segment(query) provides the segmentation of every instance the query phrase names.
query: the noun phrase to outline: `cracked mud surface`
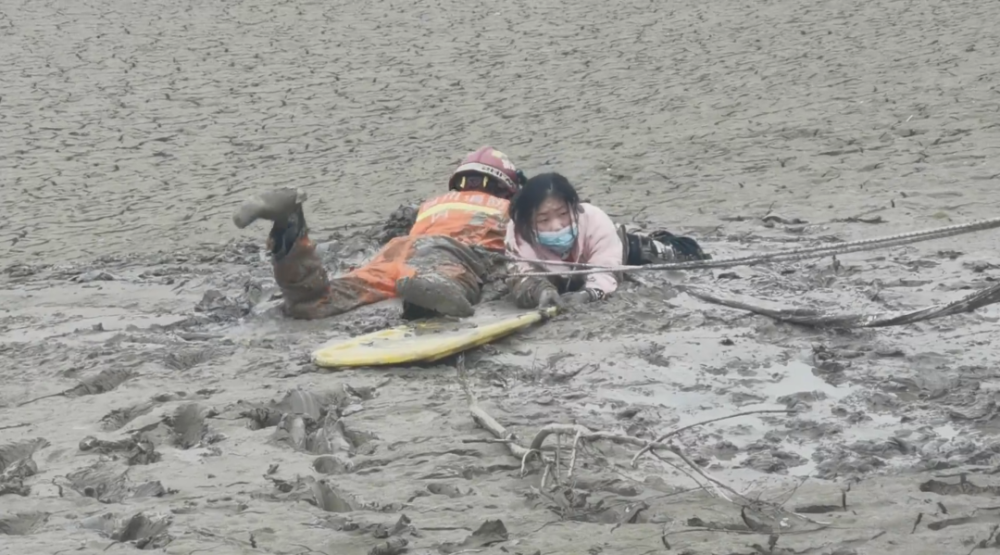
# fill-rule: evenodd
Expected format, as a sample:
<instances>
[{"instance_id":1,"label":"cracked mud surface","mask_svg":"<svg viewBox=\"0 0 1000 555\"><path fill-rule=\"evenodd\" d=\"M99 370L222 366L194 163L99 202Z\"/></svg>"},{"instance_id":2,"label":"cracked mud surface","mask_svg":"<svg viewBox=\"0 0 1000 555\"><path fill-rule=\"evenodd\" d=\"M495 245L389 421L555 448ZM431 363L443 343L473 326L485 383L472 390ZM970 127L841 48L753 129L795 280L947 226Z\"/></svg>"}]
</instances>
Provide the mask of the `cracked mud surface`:
<instances>
[{"instance_id":1,"label":"cracked mud surface","mask_svg":"<svg viewBox=\"0 0 1000 555\"><path fill-rule=\"evenodd\" d=\"M996 216L1000 139L1000 69L996 3L838 2L520 2L471 6L457 1L171 3L102 1L0 2L0 72L0 381L0 552L335 553L478 553L935 554L997 549L998 394L997 307L904 327L843 331L803 328L701 302L666 285L683 282L770 302L847 312L898 311L959 298L1000 278L995 231L812 262L640 276L613 299L468 354L466 362L479 403L526 445L546 423L574 424L648 439L689 424L742 411L788 408L794 413L752 415L693 428L672 439L703 470L751 497L775 501L829 527L816 531L714 498L671 465L648 455L631 468L634 449L597 441L580 448L573 483L540 488L542 469L518 461L473 422L453 365L329 373L314 370L307 355L325 342L400 322L392 303L322 322L291 322L277 315L263 244L266 228L233 229L229 214L251 191L288 184L309 190L308 218L331 271L343 270L373 252L372 236L396 208L439 192L458 157L484 142L502 148L529 174L556 168L617 219L694 235L717 257L886 235Z\"/></svg>"}]
</instances>

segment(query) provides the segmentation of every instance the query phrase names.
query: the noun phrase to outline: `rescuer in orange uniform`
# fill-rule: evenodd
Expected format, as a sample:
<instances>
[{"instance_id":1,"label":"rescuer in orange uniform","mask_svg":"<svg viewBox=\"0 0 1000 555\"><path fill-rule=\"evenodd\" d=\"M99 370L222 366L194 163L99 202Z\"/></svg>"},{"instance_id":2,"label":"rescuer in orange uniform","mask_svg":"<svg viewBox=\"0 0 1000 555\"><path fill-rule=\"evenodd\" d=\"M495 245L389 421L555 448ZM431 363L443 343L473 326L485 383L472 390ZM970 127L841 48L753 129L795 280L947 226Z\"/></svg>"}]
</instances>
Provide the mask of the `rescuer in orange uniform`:
<instances>
[{"instance_id":1,"label":"rescuer in orange uniform","mask_svg":"<svg viewBox=\"0 0 1000 555\"><path fill-rule=\"evenodd\" d=\"M404 300L404 311L413 314L414 307L449 316L464 317L473 315L490 263L485 252L504 253L509 201L519 190L523 176L503 153L486 145L467 156L450 177L448 193L426 201L419 208L415 222L408 235L391 239L369 263L343 276L330 279L316 251L316 245L309 237L302 206L304 195L295 189L279 189L262 194L243 203L234 215L234 223L241 229L260 218L274 222L268 239L275 279L283 293L285 314L298 319L315 319L329 317L397 296Z\"/></svg>"}]
</instances>

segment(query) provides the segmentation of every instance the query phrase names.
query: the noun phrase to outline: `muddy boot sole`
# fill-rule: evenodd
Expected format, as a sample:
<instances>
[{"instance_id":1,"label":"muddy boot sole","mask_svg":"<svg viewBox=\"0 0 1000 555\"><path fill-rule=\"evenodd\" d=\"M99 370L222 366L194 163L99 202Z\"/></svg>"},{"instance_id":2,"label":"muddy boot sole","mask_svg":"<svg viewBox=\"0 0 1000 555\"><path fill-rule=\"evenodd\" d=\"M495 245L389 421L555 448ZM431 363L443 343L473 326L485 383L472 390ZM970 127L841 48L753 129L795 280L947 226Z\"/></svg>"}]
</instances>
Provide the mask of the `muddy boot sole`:
<instances>
[{"instance_id":1,"label":"muddy boot sole","mask_svg":"<svg viewBox=\"0 0 1000 555\"><path fill-rule=\"evenodd\" d=\"M438 276L424 277L404 278L399 280L396 285L397 293L406 303L447 316L461 318L473 316L475 311L473 306L464 293L459 285Z\"/></svg>"},{"instance_id":2,"label":"muddy boot sole","mask_svg":"<svg viewBox=\"0 0 1000 555\"><path fill-rule=\"evenodd\" d=\"M255 195L243 202L233 214L233 221L237 228L243 229L259 219L268 220L274 222L284 222L296 211L299 206L307 200L307 194L300 189L288 188L282 188Z\"/></svg>"}]
</instances>

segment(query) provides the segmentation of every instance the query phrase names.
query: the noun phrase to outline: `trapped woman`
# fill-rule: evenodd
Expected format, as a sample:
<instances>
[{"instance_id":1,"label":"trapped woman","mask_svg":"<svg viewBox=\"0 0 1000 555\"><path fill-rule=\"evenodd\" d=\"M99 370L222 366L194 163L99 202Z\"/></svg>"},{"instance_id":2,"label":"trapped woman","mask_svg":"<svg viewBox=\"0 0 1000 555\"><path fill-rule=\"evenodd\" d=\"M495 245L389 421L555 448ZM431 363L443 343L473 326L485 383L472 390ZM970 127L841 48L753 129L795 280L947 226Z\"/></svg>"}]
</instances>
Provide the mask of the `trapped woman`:
<instances>
[{"instance_id":1,"label":"trapped woman","mask_svg":"<svg viewBox=\"0 0 1000 555\"><path fill-rule=\"evenodd\" d=\"M666 232L648 234L627 232L624 226L617 226L605 212L591 204L581 202L576 190L566 177L558 173L545 173L530 178L509 206L510 221L506 233L506 253L516 260L509 268L511 274L542 271L557 272L573 269L564 262L616 267L624 264L633 265L707 259L696 241L688 237L678 237ZM617 290L622 278L621 273L604 272L564 277L513 277L509 283L515 303L521 308L560 306L603 300Z\"/></svg>"}]
</instances>

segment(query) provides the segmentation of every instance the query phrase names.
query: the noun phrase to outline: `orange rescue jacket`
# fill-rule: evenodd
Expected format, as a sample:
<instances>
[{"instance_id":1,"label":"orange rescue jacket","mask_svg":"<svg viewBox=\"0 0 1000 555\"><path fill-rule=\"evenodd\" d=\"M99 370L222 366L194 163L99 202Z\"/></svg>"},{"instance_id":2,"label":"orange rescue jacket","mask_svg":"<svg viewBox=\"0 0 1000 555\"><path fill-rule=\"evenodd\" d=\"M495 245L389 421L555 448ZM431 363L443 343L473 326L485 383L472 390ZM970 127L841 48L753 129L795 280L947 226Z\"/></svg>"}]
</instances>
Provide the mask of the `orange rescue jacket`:
<instances>
[{"instance_id":1,"label":"orange rescue jacket","mask_svg":"<svg viewBox=\"0 0 1000 555\"><path fill-rule=\"evenodd\" d=\"M450 237L469 246L478 246L491 250L501 252L505 250L505 239L508 214L509 201L482 192L454 191L424 202L419 208L416 221L409 234L411 236L441 235Z\"/></svg>"}]
</instances>

